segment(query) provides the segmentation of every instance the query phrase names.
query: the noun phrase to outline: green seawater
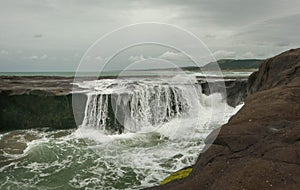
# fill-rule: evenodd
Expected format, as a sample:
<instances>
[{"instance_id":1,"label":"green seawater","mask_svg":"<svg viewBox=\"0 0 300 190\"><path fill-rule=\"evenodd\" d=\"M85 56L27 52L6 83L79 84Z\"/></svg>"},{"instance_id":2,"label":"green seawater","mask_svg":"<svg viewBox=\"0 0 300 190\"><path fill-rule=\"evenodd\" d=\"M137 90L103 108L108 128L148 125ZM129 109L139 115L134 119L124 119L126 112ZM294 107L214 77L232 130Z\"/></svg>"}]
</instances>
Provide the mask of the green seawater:
<instances>
[{"instance_id":1,"label":"green seawater","mask_svg":"<svg viewBox=\"0 0 300 190\"><path fill-rule=\"evenodd\" d=\"M44 190L57 189L61 190L76 189L99 189L103 190L122 189L140 189L160 184L160 182L172 173L186 167L194 164L199 154L204 146L204 140L211 131L225 123L240 107L236 108L232 108L226 107L225 113L216 114L224 117L219 117L212 124L210 121L212 110L210 110L210 102L216 99L218 104L225 106L222 97L215 95L209 96L203 96L203 107L199 113L193 112L192 116L175 118L158 126L140 126L143 130L133 133L128 133L117 135L107 135L96 129L87 129L81 128L70 130L54 130L44 129L20 130L3 133L0 133L0 189L20 189L25 190L30 189L40 189ZM73 76L75 73L27 73L27 76ZM24 73L11 73L10 77L16 75L24 77ZM6 72L0 75L8 75Z\"/></svg>"},{"instance_id":2,"label":"green seawater","mask_svg":"<svg viewBox=\"0 0 300 190\"><path fill-rule=\"evenodd\" d=\"M111 136L105 137L99 134L99 142L80 137L75 130L48 131L46 130L20 130L7 133L1 134L0 145L0 189L60 189L64 190L73 189L138 189L159 184L161 180L173 172L184 166L190 165L194 163L199 149L203 144L202 140L195 139L188 143L181 142L180 140L173 140L166 138L155 132L136 134L128 134Z\"/></svg>"}]
</instances>

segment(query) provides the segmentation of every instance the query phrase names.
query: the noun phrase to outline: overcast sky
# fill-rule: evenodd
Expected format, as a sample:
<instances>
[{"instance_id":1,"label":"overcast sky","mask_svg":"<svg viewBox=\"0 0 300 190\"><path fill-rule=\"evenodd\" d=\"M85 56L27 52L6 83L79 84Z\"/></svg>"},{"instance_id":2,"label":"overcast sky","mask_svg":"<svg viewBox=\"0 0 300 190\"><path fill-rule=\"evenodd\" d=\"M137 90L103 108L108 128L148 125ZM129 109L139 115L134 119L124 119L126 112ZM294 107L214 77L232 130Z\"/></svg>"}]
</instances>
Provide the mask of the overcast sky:
<instances>
[{"instance_id":1,"label":"overcast sky","mask_svg":"<svg viewBox=\"0 0 300 190\"><path fill-rule=\"evenodd\" d=\"M83 54L94 42L105 34L125 25L143 22L161 22L179 26L195 34L206 44L216 58L266 58L277 54L288 49L300 47L300 0L294 0L199 0L149 0L145 1L113 0L106 1L97 0L0 0L0 71L75 71ZM168 59L179 58L178 52L169 49L161 48L161 51L156 51L145 53L141 50L129 51L123 55L121 61L132 61L143 60L147 56L164 58Z\"/></svg>"}]
</instances>

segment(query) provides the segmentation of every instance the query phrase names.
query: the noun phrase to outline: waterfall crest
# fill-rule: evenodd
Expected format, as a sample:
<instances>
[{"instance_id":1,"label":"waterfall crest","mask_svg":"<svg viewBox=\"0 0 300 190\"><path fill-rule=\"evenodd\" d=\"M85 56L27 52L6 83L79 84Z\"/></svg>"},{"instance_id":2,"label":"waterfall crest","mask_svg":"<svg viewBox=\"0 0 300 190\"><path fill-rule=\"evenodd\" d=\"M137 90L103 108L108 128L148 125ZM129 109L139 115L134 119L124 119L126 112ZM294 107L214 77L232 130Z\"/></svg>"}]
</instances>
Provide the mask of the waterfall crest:
<instances>
[{"instance_id":1,"label":"waterfall crest","mask_svg":"<svg viewBox=\"0 0 300 190\"><path fill-rule=\"evenodd\" d=\"M103 131L103 132L112 134L112 133L135 132L139 131L142 127L153 126L158 126L169 121L173 118L180 117L189 113L194 104L191 100L201 93L201 89L200 85L195 84L195 81L183 81L181 77L180 81L176 80L169 81L158 79L157 80L151 79L138 80L126 79L116 79L112 80L108 79L95 81L86 81L80 86L89 89L84 119L81 127L88 127Z\"/></svg>"}]
</instances>

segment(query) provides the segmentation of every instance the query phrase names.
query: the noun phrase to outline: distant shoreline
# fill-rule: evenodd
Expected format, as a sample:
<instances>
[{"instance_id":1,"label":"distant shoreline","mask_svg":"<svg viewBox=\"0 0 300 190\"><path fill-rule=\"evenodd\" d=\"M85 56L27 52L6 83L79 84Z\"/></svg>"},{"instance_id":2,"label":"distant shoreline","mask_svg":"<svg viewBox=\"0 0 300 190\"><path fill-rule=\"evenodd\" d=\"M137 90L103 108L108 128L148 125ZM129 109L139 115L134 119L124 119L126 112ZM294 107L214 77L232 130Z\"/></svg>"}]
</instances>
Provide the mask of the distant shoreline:
<instances>
[{"instance_id":1,"label":"distant shoreline","mask_svg":"<svg viewBox=\"0 0 300 190\"><path fill-rule=\"evenodd\" d=\"M14 76L35 77L73 77L77 76L86 77L108 77L129 76L154 76L152 75L161 76L167 76L179 74L195 74L204 72L205 74L211 72L212 74L217 71L211 70L203 70L203 71L199 69L200 70L192 70L194 71L188 70L177 71L173 70L174 71L166 70L150 70L140 71L142 70L134 71L127 71L123 72L119 71L107 71L99 73L100 72L77 72L79 73L73 72L0 72L0 77L6 76L10 76L8 77ZM233 70L227 69L225 69L221 71L225 76L228 74L249 73L249 75L253 72L257 71L257 69L237 69Z\"/></svg>"}]
</instances>

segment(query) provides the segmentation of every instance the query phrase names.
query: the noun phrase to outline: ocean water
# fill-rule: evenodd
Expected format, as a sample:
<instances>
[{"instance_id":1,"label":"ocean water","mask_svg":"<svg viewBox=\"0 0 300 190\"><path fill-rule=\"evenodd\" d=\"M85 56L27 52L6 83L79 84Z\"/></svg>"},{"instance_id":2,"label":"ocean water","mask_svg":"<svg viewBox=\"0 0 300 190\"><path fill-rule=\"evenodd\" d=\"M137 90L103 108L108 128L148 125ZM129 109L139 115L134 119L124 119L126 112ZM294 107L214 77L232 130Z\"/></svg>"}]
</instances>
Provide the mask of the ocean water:
<instances>
[{"instance_id":1,"label":"ocean water","mask_svg":"<svg viewBox=\"0 0 300 190\"><path fill-rule=\"evenodd\" d=\"M134 71L105 71L100 73L98 72L77 72L79 73L71 72L0 72L0 76L54 76L65 77L84 76L113 76L115 77L122 73L122 76L126 76L126 75L130 76L137 75L145 75L143 76L151 75L155 75L159 73L161 75L173 75L177 72L175 71L174 70L171 74L168 70L149 71L151 70L145 71L138 70L136 71L132 70ZM180 70L178 73L182 73Z\"/></svg>"},{"instance_id":2,"label":"ocean water","mask_svg":"<svg viewBox=\"0 0 300 190\"><path fill-rule=\"evenodd\" d=\"M0 76L50 76L67 77L73 77L75 76L75 72L0 72ZM94 72L84 72L86 73L81 73L82 76L98 76L98 73ZM108 76L113 76L117 75L118 72L116 71L111 71L113 72L109 72L103 73Z\"/></svg>"},{"instance_id":3,"label":"ocean water","mask_svg":"<svg viewBox=\"0 0 300 190\"><path fill-rule=\"evenodd\" d=\"M226 104L221 94L215 94L208 96L201 94L200 86L196 85L195 78L177 76L167 81L159 79L108 79L97 81L85 81L77 84L88 97L83 122L77 129L67 130L51 130L47 129L19 130L0 134L0 189L113 189L139 189L157 185L171 173L185 167L193 165L205 144L204 140L211 131L227 122L229 118L239 110L241 106L233 108ZM118 127L124 126L121 135Z\"/></svg>"},{"instance_id":4,"label":"ocean water","mask_svg":"<svg viewBox=\"0 0 300 190\"><path fill-rule=\"evenodd\" d=\"M64 77L85 76L111 76L115 77L119 75L121 73L122 76L129 76L140 75L145 76L150 75L161 75L159 76L168 75L172 75L170 76L176 75L176 73L180 74L184 73L188 75L195 76L201 76L199 77L208 76L220 76L220 74L225 77L246 77L250 75L250 74L254 72L253 70L245 71L237 71L233 70L231 71L229 70L220 72L219 71L217 75L216 72L207 72L204 74L200 72L184 71L177 71L175 70L170 72L169 70L153 70L143 71L137 70L139 71L109 71L101 72L100 74L97 72L83 72L79 73L71 72L0 72L0 76L55 76Z\"/></svg>"}]
</instances>

